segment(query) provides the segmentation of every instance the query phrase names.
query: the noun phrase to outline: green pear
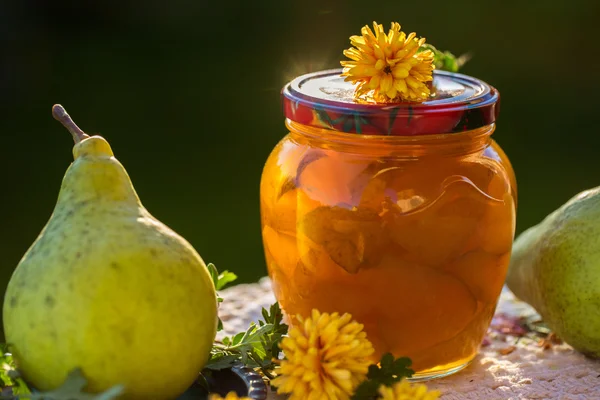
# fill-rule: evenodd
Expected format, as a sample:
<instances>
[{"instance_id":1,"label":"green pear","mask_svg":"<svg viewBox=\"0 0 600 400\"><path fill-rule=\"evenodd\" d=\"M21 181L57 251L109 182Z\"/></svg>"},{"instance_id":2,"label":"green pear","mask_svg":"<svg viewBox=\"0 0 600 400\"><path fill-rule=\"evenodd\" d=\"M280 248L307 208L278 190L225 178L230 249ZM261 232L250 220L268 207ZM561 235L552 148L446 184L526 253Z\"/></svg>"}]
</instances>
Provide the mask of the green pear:
<instances>
[{"instance_id":1,"label":"green pear","mask_svg":"<svg viewBox=\"0 0 600 400\"><path fill-rule=\"evenodd\" d=\"M71 131L76 144L73 149L74 161L66 171L54 211L41 233L23 257L10 280L4 301L4 326L6 338L25 379L39 390L52 390L64 381L70 371L79 367L89 383L87 390L98 393L120 383L125 387L124 399L145 399L164 400L176 398L193 383L208 360L217 327L217 302L215 289L203 260L188 242L154 217L143 207L122 164L115 158L108 142L100 136L88 136L76 126L62 107L55 104L52 114Z\"/></svg>"},{"instance_id":2,"label":"green pear","mask_svg":"<svg viewBox=\"0 0 600 400\"><path fill-rule=\"evenodd\" d=\"M535 226L522 233L514 243L510 265L507 277L507 285L515 295L535 308L547 324L559 337L579 351L593 358L600 358L600 186L578 194Z\"/></svg>"}]
</instances>

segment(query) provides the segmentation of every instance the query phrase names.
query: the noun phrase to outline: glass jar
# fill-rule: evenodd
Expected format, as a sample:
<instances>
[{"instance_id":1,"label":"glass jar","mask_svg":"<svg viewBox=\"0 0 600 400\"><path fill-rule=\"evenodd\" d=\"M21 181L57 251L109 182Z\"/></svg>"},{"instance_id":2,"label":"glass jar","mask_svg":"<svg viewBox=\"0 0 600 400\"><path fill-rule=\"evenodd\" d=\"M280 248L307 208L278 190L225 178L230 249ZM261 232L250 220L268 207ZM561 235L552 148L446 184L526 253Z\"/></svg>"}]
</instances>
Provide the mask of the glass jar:
<instances>
[{"instance_id":1,"label":"glass jar","mask_svg":"<svg viewBox=\"0 0 600 400\"><path fill-rule=\"evenodd\" d=\"M422 104L360 104L352 99L353 88L339 76L339 69L302 76L289 83L283 90L284 109L289 133L279 142L266 161L260 187L262 234L268 269L275 295L293 325L296 315L308 316L313 308L326 312L349 313L362 324L376 350L374 362L385 352L412 358L416 378L438 377L460 370L474 358L490 322L505 279L515 228L516 183L512 168L505 154L491 137L495 129L499 95L495 89L483 82L465 75L440 72L434 74L435 97Z\"/></svg>"}]
</instances>

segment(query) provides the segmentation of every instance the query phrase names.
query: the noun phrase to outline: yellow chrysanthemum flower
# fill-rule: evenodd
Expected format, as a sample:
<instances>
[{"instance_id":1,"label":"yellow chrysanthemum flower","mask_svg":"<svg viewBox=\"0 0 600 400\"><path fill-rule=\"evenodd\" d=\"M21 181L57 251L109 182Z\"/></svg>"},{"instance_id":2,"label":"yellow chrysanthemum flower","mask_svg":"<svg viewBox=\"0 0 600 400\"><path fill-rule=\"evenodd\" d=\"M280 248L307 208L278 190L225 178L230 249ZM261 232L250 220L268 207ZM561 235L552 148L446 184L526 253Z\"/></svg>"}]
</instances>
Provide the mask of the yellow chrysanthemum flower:
<instances>
[{"instance_id":1,"label":"yellow chrysanthemum flower","mask_svg":"<svg viewBox=\"0 0 600 400\"><path fill-rule=\"evenodd\" d=\"M430 89L426 82L432 81L434 53L430 50L416 52L425 42L425 38L417 39L414 32L407 36L404 32L400 31L401 27L399 23L392 23L388 34L384 33L383 25L373 22L374 32L366 25L361 30L361 36L351 36L350 40L353 47L342 52L353 61L342 61L343 71L342 75L346 80L357 84L355 96L359 97L366 95L378 102L386 102L403 100L412 101L424 101L430 96Z\"/></svg>"},{"instance_id":2,"label":"yellow chrysanthemum flower","mask_svg":"<svg viewBox=\"0 0 600 400\"><path fill-rule=\"evenodd\" d=\"M328 314L313 310L311 317L304 320L298 315L298 326L290 329L289 336L282 340L281 345L285 357L278 372L278 377L271 381L280 394L291 394L290 400L344 400L349 399L358 385L365 379L370 363L369 357L375 352L363 329L363 325L353 321L350 314L339 315L338 313Z\"/></svg>"},{"instance_id":3,"label":"yellow chrysanthemum flower","mask_svg":"<svg viewBox=\"0 0 600 400\"><path fill-rule=\"evenodd\" d=\"M224 398L217 394L212 394L210 395L209 400L252 400L251 398L247 397L239 397L236 393L232 391L227 394L225 398Z\"/></svg>"},{"instance_id":4,"label":"yellow chrysanthemum flower","mask_svg":"<svg viewBox=\"0 0 600 400\"><path fill-rule=\"evenodd\" d=\"M440 395L440 391L428 391L427 385L421 384L412 384L405 380L396 383L391 387L382 386L379 388L380 400L434 400L438 399Z\"/></svg>"}]
</instances>

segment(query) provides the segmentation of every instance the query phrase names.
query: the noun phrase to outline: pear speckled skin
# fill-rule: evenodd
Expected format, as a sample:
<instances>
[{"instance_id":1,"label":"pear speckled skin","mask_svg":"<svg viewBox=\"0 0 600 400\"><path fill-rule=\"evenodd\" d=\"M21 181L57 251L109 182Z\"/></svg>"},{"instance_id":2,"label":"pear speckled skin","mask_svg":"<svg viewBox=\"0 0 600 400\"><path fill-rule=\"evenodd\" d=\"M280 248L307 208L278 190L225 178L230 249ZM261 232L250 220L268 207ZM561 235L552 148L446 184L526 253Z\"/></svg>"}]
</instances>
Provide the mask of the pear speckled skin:
<instances>
[{"instance_id":1,"label":"pear speckled skin","mask_svg":"<svg viewBox=\"0 0 600 400\"><path fill-rule=\"evenodd\" d=\"M53 389L61 384L72 369L80 367L89 381L88 389L95 392L120 384L125 385L124 399L175 399L191 385L207 361L217 328L217 305L215 289L203 260L188 242L150 215L142 205L123 166L115 159L107 141L100 136L86 137L74 147L74 161L65 174L56 207L47 225L22 259L10 280L4 303L4 326L6 336L26 380L41 390Z\"/></svg>"},{"instance_id":2,"label":"pear speckled skin","mask_svg":"<svg viewBox=\"0 0 600 400\"><path fill-rule=\"evenodd\" d=\"M516 240L507 277L507 285L516 296L532 305L540 314L547 324L559 337L579 351L593 358L600 358L600 187L580 193L539 224L527 230Z\"/></svg>"}]
</instances>

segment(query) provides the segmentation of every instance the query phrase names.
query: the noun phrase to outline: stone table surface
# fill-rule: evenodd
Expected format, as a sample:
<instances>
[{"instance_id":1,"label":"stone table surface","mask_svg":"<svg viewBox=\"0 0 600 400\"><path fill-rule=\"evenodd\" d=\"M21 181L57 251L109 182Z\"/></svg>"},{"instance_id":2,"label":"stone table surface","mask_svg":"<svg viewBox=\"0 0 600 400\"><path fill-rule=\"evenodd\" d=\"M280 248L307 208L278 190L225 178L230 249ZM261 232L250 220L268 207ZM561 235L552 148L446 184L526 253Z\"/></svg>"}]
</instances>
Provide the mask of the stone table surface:
<instances>
[{"instance_id":1,"label":"stone table surface","mask_svg":"<svg viewBox=\"0 0 600 400\"><path fill-rule=\"evenodd\" d=\"M592 360L573 350L569 345L548 340L541 342L527 338L519 339L518 328L514 323L517 317L526 317L533 319L539 317L531 307L515 299L511 292L505 288L502 293L492 324L479 354L469 366L462 371L451 376L426 382L431 389L439 389L442 393L441 400L484 400L491 399L498 400L529 399L600 400L600 361ZM262 307L269 307L275 300L268 277L254 284L240 284L224 290L220 294L225 300L221 305L219 312L224 324L224 331L219 335L229 335L246 329L251 321L258 321ZM269 399L285 399L271 393Z\"/></svg>"}]
</instances>

